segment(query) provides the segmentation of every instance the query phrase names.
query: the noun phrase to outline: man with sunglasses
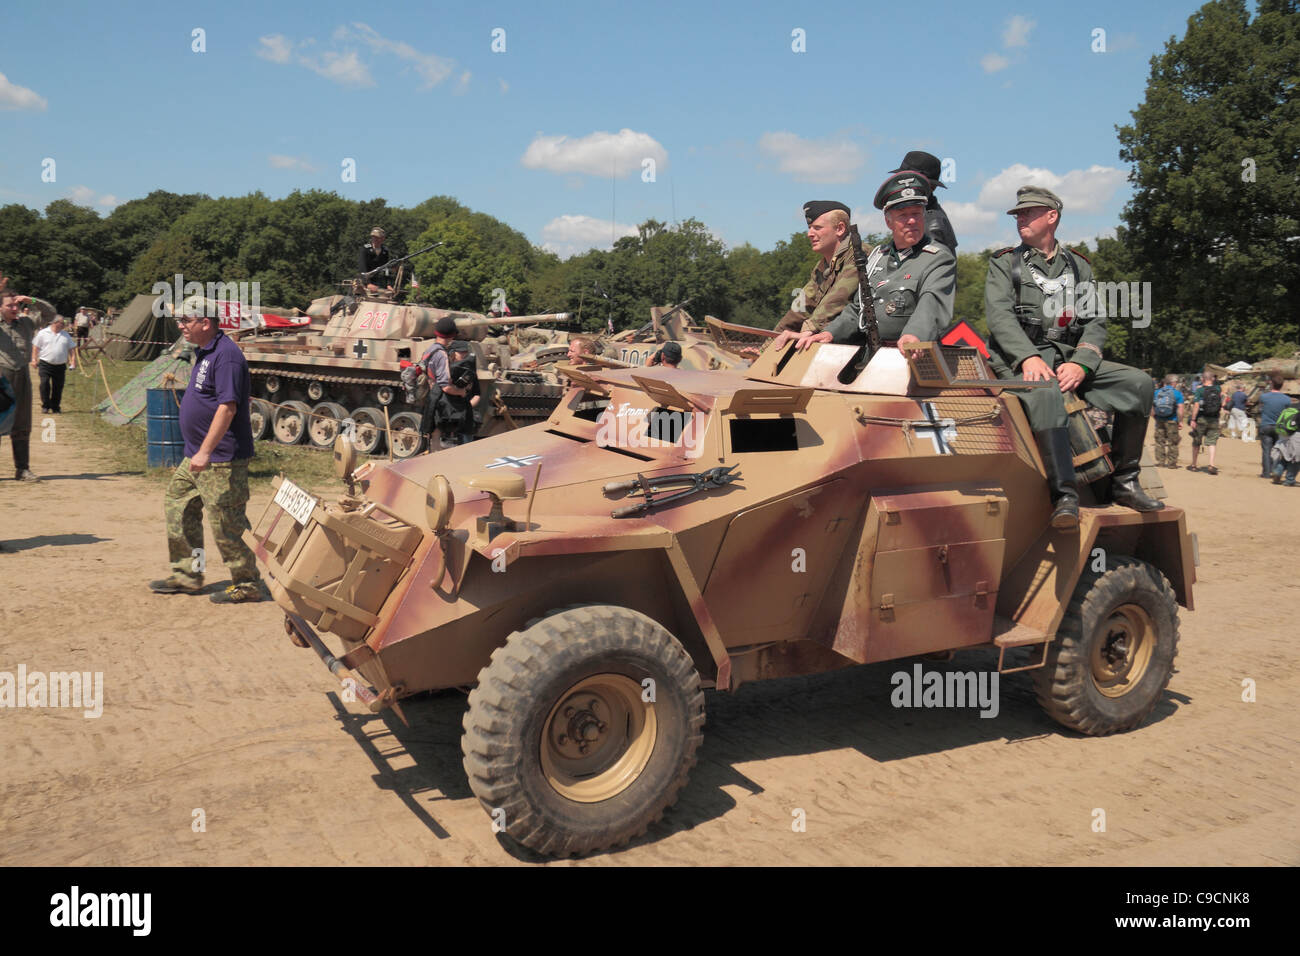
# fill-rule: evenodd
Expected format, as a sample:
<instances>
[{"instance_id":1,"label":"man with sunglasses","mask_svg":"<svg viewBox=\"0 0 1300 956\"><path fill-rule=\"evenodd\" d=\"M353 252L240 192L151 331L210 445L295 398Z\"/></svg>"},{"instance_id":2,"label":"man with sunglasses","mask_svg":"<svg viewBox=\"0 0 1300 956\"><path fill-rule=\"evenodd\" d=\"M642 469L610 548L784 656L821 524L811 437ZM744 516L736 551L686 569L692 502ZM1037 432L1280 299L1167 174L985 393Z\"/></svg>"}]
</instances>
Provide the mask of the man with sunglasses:
<instances>
[{"instance_id":1,"label":"man with sunglasses","mask_svg":"<svg viewBox=\"0 0 1300 956\"><path fill-rule=\"evenodd\" d=\"M251 378L246 360L237 345L220 331L215 316L182 313L177 320L185 340L195 346L190 381L180 405L180 421L185 457L173 475L165 494L165 512L171 576L149 584L155 593L200 593L203 589L203 512L205 507L216 544L233 582L224 592L210 596L213 603L241 603L262 600L263 592L252 552L242 540L242 532L251 528L245 510L249 495L248 470L254 452L250 416Z\"/></svg>"}]
</instances>

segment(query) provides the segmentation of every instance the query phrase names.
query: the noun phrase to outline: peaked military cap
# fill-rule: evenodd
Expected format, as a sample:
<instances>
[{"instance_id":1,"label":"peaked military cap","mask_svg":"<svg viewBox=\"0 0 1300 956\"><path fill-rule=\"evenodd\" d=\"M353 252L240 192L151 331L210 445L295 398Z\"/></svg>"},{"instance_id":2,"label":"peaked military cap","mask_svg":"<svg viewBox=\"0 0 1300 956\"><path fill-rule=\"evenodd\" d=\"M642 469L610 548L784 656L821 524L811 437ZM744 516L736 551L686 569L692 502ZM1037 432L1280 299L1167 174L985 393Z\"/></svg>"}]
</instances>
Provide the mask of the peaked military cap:
<instances>
[{"instance_id":1,"label":"peaked military cap","mask_svg":"<svg viewBox=\"0 0 1300 956\"><path fill-rule=\"evenodd\" d=\"M876 209L887 210L895 206L919 203L927 204L931 193L929 182L923 173L913 170L905 170L892 173L880 187L873 201Z\"/></svg>"},{"instance_id":2,"label":"peaked military cap","mask_svg":"<svg viewBox=\"0 0 1300 956\"><path fill-rule=\"evenodd\" d=\"M463 352L467 353L471 351L467 341L458 339L451 342L448 347L448 351L455 352Z\"/></svg>"},{"instance_id":3,"label":"peaked military cap","mask_svg":"<svg viewBox=\"0 0 1300 956\"><path fill-rule=\"evenodd\" d=\"M851 211L847 206L837 201L810 201L804 204L803 209L806 220L810 225L820 217L833 210L842 210L849 215Z\"/></svg>"},{"instance_id":4,"label":"peaked military cap","mask_svg":"<svg viewBox=\"0 0 1300 956\"><path fill-rule=\"evenodd\" d=\"M674 341L666 342L661 350L664 359L671 362L680 362L682 355L682 350L680 344Z\"/></svg>"},{"instance_id":5,"label":"peaked military cap","mask_svg":"<svg viewBox=\"0 0 1300 956\"><path fill-rule=\"evenodd\" d=\"M919 172L926 176L933 188L947 188L945 184L940 180L941 166L940 160L932 154L922 151L910 151L904 157L899 167L890 173L896 173L910 170Z\"/></svg>"},{"instance_id":6,"label":"peaked military cap","mask_svg":"<svg viewBox=\"0 0 1300 956\"><path fill-rule=\"evenodd\" d=\"M1013 215L1020 210L1030 208L1044 206L1061 212L1063 208L1063 203L1059 196L1045 187L1032 185L1024 185L1017 190L1017 202L1006 214Z\"/></svg>"}]
</instances>

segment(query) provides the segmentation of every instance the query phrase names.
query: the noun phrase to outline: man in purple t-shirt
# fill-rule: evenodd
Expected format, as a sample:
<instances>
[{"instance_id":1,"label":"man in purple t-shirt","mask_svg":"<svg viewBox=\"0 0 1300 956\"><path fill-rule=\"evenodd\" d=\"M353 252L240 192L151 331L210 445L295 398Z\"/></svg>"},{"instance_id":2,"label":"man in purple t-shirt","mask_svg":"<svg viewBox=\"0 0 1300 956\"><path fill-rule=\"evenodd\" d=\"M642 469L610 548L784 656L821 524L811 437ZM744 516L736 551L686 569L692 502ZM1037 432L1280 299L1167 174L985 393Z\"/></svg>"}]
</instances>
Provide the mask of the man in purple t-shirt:
<instances>
[{"instance_id":1,"label":"man in purple t-shirt","mask_svg":"<svg viewBox=\"0 0 1300 956\"><path fill-rule=\"evenodd\" d=\"M213 603L240 603L260 600L264 597L253 554L240 535L251 526L244 511L249 497L248 466L253 453L250 413L251 380L247 363L239 347L219 330L215 317L181 315L177 321L186 340L195 346L190 380L180 407L180 424L186 456L174 473L165 494L165 517L172 574L166 579L149 584L156 593L201 593L204 564L202 515L205 506L216 543L233 582L224 592L210 596Z\"/></svg>"}]
</instances>

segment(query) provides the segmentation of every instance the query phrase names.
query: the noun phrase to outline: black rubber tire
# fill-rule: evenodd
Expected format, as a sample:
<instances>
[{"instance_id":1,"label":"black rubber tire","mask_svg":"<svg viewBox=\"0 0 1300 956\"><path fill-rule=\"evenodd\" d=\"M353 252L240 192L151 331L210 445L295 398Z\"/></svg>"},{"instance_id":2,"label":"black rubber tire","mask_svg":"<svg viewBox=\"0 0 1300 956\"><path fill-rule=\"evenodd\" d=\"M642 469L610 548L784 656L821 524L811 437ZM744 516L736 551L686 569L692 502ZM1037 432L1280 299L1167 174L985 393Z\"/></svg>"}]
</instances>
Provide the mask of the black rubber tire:
<instances>
[{"instance_id":1,"label":"black rubber tire","mask_svg":"<svg viewBox=\"0 0 1300 956\"><path fill-rule=\"evenodd\" d=\"M253 398L250 405L250 420L253 441L258 441L269 435L271 431L271 421L275 409L265 400Z\"/></svg>"},{"instance_id":2,"label":"black rubber tire","mask_svg":"<svg viewBox=\"0 0 1300 956\"><path fill-rule=\"evenodd\" d=\"M1172 587L1162 573L1151 564L1130 557L1107 555L1107 571L1098 573L1085 568L1053 643L1048 646L1045 665L1033 672L1038 700L1049 715L1064 726L1085 734L1100 736L1130 730L1140 725L1159 701L1173 673L1179 635L1178 606ZM1094 648L1107 639L1108 623L1121 608L1134 606L1142 610L1150 624L1151 655L1136 683L1116 696L1108 696L1099 689L1092 666Z\"/></svg>"},{"instance_id":3,"label":"black rubber tire","mask_svg":"<svg viewBox=\"0 0 1300 956\"><path fill-rule=\"evenodd\" d=\"M704 723L704 697L693 661L678 641L659 624L637 611L605 605L586 605L553 613L510 635L478 676L478 686L470 693L462 746L469 785L484 807L514 840L540 853L567 856L622 845L645 832L674 802L695 763ZM598 802L579 802L561 794L548 779L542 761L543 735L550 712L584 679L607 674L622 675L638 684L649 676L655 683L653 747L644 766L621 792Z\"/></svg>"}]
</instances>

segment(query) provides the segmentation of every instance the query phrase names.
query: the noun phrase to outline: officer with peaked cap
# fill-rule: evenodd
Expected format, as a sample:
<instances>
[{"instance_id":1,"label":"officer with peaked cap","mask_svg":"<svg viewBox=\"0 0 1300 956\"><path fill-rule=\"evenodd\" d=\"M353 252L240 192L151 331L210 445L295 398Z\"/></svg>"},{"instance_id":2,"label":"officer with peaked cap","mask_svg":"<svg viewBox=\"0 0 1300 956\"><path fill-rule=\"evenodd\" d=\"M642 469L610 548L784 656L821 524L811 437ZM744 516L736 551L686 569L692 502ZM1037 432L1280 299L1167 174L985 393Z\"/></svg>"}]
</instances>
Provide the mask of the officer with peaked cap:
<instances>
[{"instance_id":1,"label":"officer with peaked cap","mask_svg":"<svg viewBox=\"0 0 1300 956\"><path fill-rule=\"evenodd\" d=\"M949 249L931 241L925 229L926 207L930 193L928 178L916 171L895 172L880 186L873 203L882 211L892 237L868 255L863 286L870 290L882 345L895 346L935 340L952 319L956 282L956 259ZM860 326L860 303L856 288L854 298L823 332L800 337L800 349L817 342L858 343L866 340Z\"/></svg>"},{"instance_id":2,"label":"officer with peaked cap","mask_svg":"<svg viewBox=\"0 0 1300 956\"><path fill-rule=\"evenodd\" d=\"M932 240L946 246L955 254L958 243L953 229L945 212L939 204L935 190L947 187L940 179L941 163L937 157L927 152L917 150L907 152L898 169L891 171L893 173L912 171L920 172L925 176L929 184L931 192L926 211L926 231Z\"/></svg>"},{"instance_id":3,"label":"officer with peaked cap","mask_svg":"<svg viewBox=\"0 0 1300 956\"><path fill-rule=\"evenodd\" d=\"M1141 511L1160 510L1164 504L1148 496L1139 485L1140 458L1153 400L1152 380L1139 370L1102 358L1108 323L1095 293L1090 263L1081 253L1058 244L1055 237L1063 206L1060 197L1042 186L1025 185L1017 191L1017 203L1007 212L1016 218L1021 244L996 251L990 260L985 289L986 318L993 369L1000 378L1053 382L1053 386L1017 391L1042 453L1054 504L1051 523L1056 528L1076 528L1079 520L1077 491L1063 393L1072 390L1098 408L1115 413L1111 439L1113 502Z\"/></svg>"},{"instance_id":4,"label":"officer with peaked cap","mask_svg":"<svg viewBox=\"0 0 1300 956\"><path fill-rule=\"evenodd\" d=\"M775 326L776 331L795 334L820 331L842 311L857 289L857 272L848 236L849 208L838 201L810 201L804 205L803 210L808 226L808 237L813 250L822 257L812 271L810 279L800 292L793 307Z\"/></svg>"}]
</instances>

